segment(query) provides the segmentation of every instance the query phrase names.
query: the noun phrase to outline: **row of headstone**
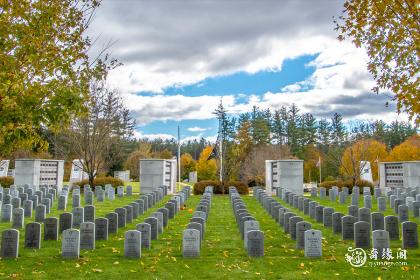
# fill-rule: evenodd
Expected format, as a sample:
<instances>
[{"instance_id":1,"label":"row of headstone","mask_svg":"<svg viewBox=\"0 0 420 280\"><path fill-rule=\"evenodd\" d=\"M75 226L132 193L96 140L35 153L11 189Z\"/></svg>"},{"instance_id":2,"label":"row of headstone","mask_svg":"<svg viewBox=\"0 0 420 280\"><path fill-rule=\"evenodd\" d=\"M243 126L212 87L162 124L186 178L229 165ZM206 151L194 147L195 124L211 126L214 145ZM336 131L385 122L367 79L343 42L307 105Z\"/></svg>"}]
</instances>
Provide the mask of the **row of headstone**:
<instances>
[{"instance_id":1,"label":"row of headstone","mask_svg":"<svg viewBox=\"0 0 420 280\"><path fill-rule=\"evenodd\" d=\"M244 202L235 187L229 187L229 195L231 204L235 217L241 237L244 241L244 247L246 250L248 256L253 257L264 257L264 233L260 229L259 223L249 212Z\"/></svg>"},{"instance_id":2,"label":"row of headstone","mask_svg":"<svg viewBox=\"0 0 420 280\"><path fill-rule=\"evenodd\" d=\"M296 249L302 250L303 248L305 257L322 257L322 235L321 231L312 229L312 225L301 217L298 216L282 205L274 198L266 194L265 189L256 187L253 192L255 197L264 208L267 213L283 228L285 234L289 234L291 239L296 240ZM298 204L302 204L301 201L294 199L294 203Z\"/></svg>"},{"instance_id":3,"label":"row of headstone","mask_svg":"<svg viewBox=\"0 0 420 280\"><path fill-rule=\"evenodd\" d=\"M124 248L124 256L128 258L141 258L141 253L142 249L151 249L151 240L157 240L159 235L163 233L164 228L168 225L170 219L174 218L176 213L180 210L181 207L189 197L191 193L190 187L186 187L180 192L175 195L179 200L173 198L161 208L157 209L157 211L152 213L150 217L146 218L143 223L136 224L136 230L130 230L125 233ZM162 189L161 195L166 195L166 192ZM147 197L147 193L140 196L143 197ZM160 200L164 197L160 198L160 194L158 194L159 200ZM164 185L163 188L167 189ZM173 215L170 215L171 211Z\"/></svg>"},{"instance_id":4,"label":"row of headstone","mask_svg":"<svg viewBox=\"0 0 420 280\"><path fill-rule=\"evenodd\" d=\"M285 191L282 199L293 207L298 209L308 215L317 222L321 223L327 228L332 228L334 234L341 234L342 240L354 240L355 247L362 248L369 248L374 244L378 243L377 238L382 239L381 244L389 244L389 240L399 240L399 222L402 226L402 249L418 248L418 241L417 224L413 222L408 221L408 213L405 211L401 211L400 214L406 213L400 217L392 216L385 216L380 212L371 213L371 209L364 207L359 209L358 206L352 205L348 206L348 215L339 212L335 212L334 208L329 207L325 207L317 202L305 197L294 194L290 192ZM379 249L385 249L388 247L382 247Z\"/></svg>"},{"instance_id":5,"label":"row of headstone","mask_svg":"<svg viewBox=\"0 0 420 280\"><path fill-rule=\"evenodd\" d=\"M190 220L183 232L182 239L182 253L183 257L191 258L200 256L201 247L205 236L206 224L210 211L213 192L213 187L207 186L205 190L201 199L193 214L193 216Z\"/></svg>"}]
</instances>

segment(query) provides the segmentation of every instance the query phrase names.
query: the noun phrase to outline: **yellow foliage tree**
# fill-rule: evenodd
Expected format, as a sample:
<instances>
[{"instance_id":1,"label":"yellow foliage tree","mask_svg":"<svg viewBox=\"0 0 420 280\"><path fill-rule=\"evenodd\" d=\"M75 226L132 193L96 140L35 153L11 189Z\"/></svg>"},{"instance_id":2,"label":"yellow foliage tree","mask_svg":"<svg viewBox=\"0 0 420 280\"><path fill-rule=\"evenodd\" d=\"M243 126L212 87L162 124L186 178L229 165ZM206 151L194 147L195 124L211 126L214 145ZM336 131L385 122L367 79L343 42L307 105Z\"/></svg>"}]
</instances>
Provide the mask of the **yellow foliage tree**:
<instances>
[{"instance_id":1,"label":"yellow foliage tree","mask_svg":"<svg viewBox=\"0 0 420 280\"><path fill-rule=\"evenodd\" d=\"M385 144L373 139L361 139L345 149L340 162L340 172L343 176L352 178L354 184L360 177L363 166L360 166L360 161L369 161L371 166L373 178L376 181L378 177L378 172L376 160L383 161L387 156L387 152Z\"/></svg>"},{"instance_id":2,"label":"yellow foliage tree","mask_svg":"<svg viewBox=\"0 0 420 280\"><path fill-rule=\"evenodd\" d=\"M304 178L306 182L318 181L319 179L319 169L317 166L318 160L319 162L320 153L318 149L311 145L309 145L305 147L304 152Z\"/></svg>"},{"instance_id":3,"label":"yellow foliage tree","mask_svg":"<svg viewBox=\"0 0 420 280\"><path fill-rule=\"evenodd\" d=\"M420 135L414 135L410 137L405 141L399 145L394 147L387 158L387 161L405 161L420 160Z\"/></svg>"},{"instance_id":4,"label":"yellow foliage tree","mask_svg":"<svg viewBox=\"0 0 420 280\"><path fill-rule=\"evenodd\" d=\"M196 169L196 162L189 153L185 153L181 155L180 163L181 161L181 177L184 178L188 178L189 176L189 172L195 171Z\"/></svg>"},{"instance_id":5,"label":"yellow foliage tree","mask_svg":"<svg viewBox=\"0 0 420 280\"><path fill-rule=\"evenodd\" d=\"M213 147L212 146L208 146L204 148L200 154L197 164L197 170L198 180L215 180L217 177L217 167L216 160L214 159L208 159L212 151Z\"/></svg>"},{"instance_id":6,"label":"yellow foliage tree","mask_svg":"<svg viewBox=\"0 0 420 280\"><path fill-rule=\"evenodd\" d=\"M130 154L124 164L124 168L130 170L130 176L136 178L140 177L139 176L139 160L142 159L152 158L151 145L150 143L144 142L140 142L138 145L138 149Z\"/></svg>"}]
</instances>

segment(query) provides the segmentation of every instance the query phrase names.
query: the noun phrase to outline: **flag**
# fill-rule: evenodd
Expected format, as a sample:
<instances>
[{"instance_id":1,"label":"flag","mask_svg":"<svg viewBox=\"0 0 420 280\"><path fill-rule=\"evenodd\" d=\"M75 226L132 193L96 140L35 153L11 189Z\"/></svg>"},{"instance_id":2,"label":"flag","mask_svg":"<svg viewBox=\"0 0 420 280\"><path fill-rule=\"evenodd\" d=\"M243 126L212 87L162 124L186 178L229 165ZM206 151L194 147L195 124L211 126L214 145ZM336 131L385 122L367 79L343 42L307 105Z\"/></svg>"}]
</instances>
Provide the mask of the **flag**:
<instances>
[{"instance_id":1,"label":"flag","mask_svg":"<svg viewBox=\"0 0 420 280\"><path fill-rule=\"evenodd\" d=\"M207 160L214 159L218 158L219 156L219 148L218 150L219 142L219 137L218 137L214 146L213 147L212 151L208 157Z\"/></svg>"}]
</instances>

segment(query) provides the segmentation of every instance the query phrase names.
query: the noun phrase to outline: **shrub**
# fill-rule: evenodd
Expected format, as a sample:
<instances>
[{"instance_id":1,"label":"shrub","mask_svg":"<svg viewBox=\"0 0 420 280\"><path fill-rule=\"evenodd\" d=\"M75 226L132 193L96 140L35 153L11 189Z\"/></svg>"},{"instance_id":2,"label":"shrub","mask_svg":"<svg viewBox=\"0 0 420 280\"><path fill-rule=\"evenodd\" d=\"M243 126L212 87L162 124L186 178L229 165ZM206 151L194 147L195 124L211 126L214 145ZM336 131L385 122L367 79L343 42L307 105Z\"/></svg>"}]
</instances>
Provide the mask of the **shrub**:
<instances>
[{"instance_id":1,"label":"shrub","mask_svg":"<svg viewBox=\"0 0 420 280\"><path fill-rule=\"evenodd\" d=\"M249 192L247 185L243 182L239 181L235 181L227 182L222 186L221 182L219 181L214 181L210 180L208 181L201 181L194 184L193 193L196 195L203 194L206 187L209 186L213 186L214 188L214 193L217 194L222 194L224 188L224 193L228 195L228 189L230 186L234 186L238 191L239 194L247 195Z\"/></svg>"},{"instance_id":2,"label":"shrub","mask_svg":"<svg viewBox=\"0 0 420 280\"><path fill-rule=\"evenodd\" d=\"M325 181L320 184L319 183L319 187L324 187L328 192L333 186L337 186L340 191L344 186L348 188L350 193L352 193L353 185L353 181L351 180L345 180L347 181L340 180L336 180L334 181ZM363 193L363 187L370 187L371 192L373 192L373 188L374 188L373 184L367 181L363 180L357 180L355 185L360 187L359 188L360 193Z\"/></svg>"},{"instance_id":3,"label":"shrub","mask_svg":"<svg viewBox=\"0 0 420 280\"><path fill-rule=\"evenodd\" d=\"M123 186L124 184L124 183L121 179L108 176L106 177L96 177L94 180L94 186L92 187L99 186L105 186L106 184L110 184L115 188L117 188L119 186ZM81 180L83 181L73 183L73 185L77 185L81 187L82 190L85 184L89 184L89 180L87 179L84 180Z\"/></svg>"},{"instance_id":4,"label":"shrub","mask_svg":"<svg viewBox=\"0 0 420 280\"><path fill-rule=\"evenodd\" d=\"M9 187L14 184L14 178L11 176L7 176L3 177L0 177L0 185L3 187Z\"/></svg>"}]
</instances>

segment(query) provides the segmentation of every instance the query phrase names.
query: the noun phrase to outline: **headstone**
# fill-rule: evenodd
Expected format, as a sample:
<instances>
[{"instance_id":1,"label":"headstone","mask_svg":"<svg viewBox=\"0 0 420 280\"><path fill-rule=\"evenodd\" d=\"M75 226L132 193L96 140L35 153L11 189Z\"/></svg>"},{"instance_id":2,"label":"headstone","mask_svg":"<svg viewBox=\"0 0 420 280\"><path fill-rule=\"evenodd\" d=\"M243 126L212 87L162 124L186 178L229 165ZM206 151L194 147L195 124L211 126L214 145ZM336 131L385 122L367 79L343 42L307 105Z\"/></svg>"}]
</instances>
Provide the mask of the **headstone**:
<instances>
[{"instance_id":1,"label":"headstone","mask_svg":"<svg viewBox=\"0 0 420 280\"><path fill-rule=\"evenodd\" d=\"M183 257L199 257L200 253L200 233L198 230L194 229L187 229L183 231L182 249L182 253Z\"/></svg>"},{"instance_id":2,"label":"headstone","mask_svg":"<svg viewBox=\"0 0 420 280\"><path fill-rule=\"evenodd\" d=\"M328 207L327 207L323 209L323 225L326 227L332 227L332 215L334 212L334 208Z\"/></svg>"},{"instance_id":3,"label":"headstone","mask_svg":"<svg viewBox=\"0 0 420 280\"><path fill-rule=\"evenodd\" d=\"M250 230L252 231L248 231L247 236L248 241L247 242L247 250L248 256L253 257L263 257L264 255L264 235L262 231L258 230Z\"/></svg>"},{"instance_id":4,"label":"headstone","mask_svg":"<svg viewBox=\"0 0 420 280\"><path fill-rule=\"evenodd\" d=\"M80 207L80 195L78 194L73 194L72 197L72 206L73 208Z\"/></svg>"},{"instance_id":5,"label":"headstone","mask_svg":"<svg viewBox=\"0 0 420 280\"><path fill-rule=\"evenodd\" d=\"M84 207L84 222L94 222L95 220L95 206L91 205L88 205Z\"/></svg>"},{"instance_id":6,"label":"headstone","mask_svg":"<svg viewBox=\"0 0 420 280\"><path fill-rule=\"evenodd\" d=\"M150 249L151 247L151 225L147 223L140 223L136 225L136 231L137 229L140 233L141 231L141 247L146 249Z\"/></svg>"},{"instance_id":7,"label":"headstone","mask_svg":"<svg viewBox=\"0 0 420 280\"><path fill-rule=\"evenodd\" d=\"M317 206L315 210L315 218L317 222L322 223L323 223L323 214L324 206Z\"/></svg>"},{"instance_id":8,"label":"headstone","mask_svg":"<svg viewBox=\"0 0 420 280\"><path fill-rule=\"evenodd\" d=\"M35 223L30 223L26 224L25 229L25 239L24 244L25 248L38 249L42 248L41 247L41 224L39 223L33 222Z\"/></svg>"},{"instance_id":9,"label":"headstone","mask_svg":"<svg viewBox=\"0 0 420 280\"><path fill-rule=\"evenodd\" d=\"M166 227L167 227L168 223L169 214L169 210L166 208L159 208L157 211L162 213L163 215L163 226Z\"/></svg>"},{"instance_id":10,"label":"headstone","mask_svg":"<svg viewBox=\"0 0 420 280\"><path fill-rule=\"evenodd\" d=\"M127 210L124 208L116 208L114 212L118 214L118 227L124 227L126 226L126 222Z\"/></svg>"},{"instance_id":11,"label":"headstone","mask_svg":"<svg viewBox=\"0 0 420 280\"><path fill-rule=\"evenodd\" d=\"M19 253L19 231L15 229L7 229L2 232L1 251L1 257L4 258L17 258Z\"/></svg>"},{"instance_id":12,"label":"headstone","mask_svg":"<svg viewBox=\"0 0 420 280\"><path fill-rule=\"evenodd\" d=\"M419 246L418 245L418 235L417 224L413 222L407 221L402 223L402 245L403 249L410 249L415 248L416 250Z\"/></svg>"},{"instance_id":13,"label":"headstone","mask_svg":"<svg viewBox=\"0 0 420 280\"><path fill-rule=\"evenodd\" d=\"M390 241L391 240L398 240L399 238L399 227L398 218L395 216L386 216L384 220L385 220L385 230L389 232Z\"/></svg>"},{"instance_id":14,"label":"headstone","mask_svg":"<svg viewBox=\"0 0 420 280\"><path fill-rule=\"evenodd\" d=\"M62 257L65 258L79 258L80 250L80 234L79 230L70 228L72 229L70 229L64 230L62 234Z\"/></svg>"},{"instance_id":15,"label":"headstone","mask_svg":"<svg viewBox=\"0 0 420 280\"><path fill-rule=\"evenodd\" d=\"M390 241L389 234L387 231L383 230L375 230L373 231L372 232L372 240L373 248L377 250L379 258L380 257L382 257L382 254L384 250L390 248Z\"/></svg>"},{"instance_id":16,"label":"headstone","mask_svg":"<svg viewBox=\"0 0 420 280\"><path fill-rule=\"evenodd\" d=\"M399 205L398 208L398 218L400 223L402 223L409 220L409 207L406 205Z\"/></svg>"},{"instance_id":17,"label":"headstone","mask_svg":"<svg viewBox=\"0 0 420 280\"><path fill-rule=\"evenodd\" d=\"M294 216L296 216L296 214L290 212L286 212L284 215L284 233L289 233L289 219Z\"/></svg>"},{"instance_id":18,"label":"headstone","mask_svg":"<svg viewBox=\"0 0 420 280\"><path fill-rule=\"evenodd\" d=\"M341 234L342 232L342 217L345 215L342 213L338 212L334 212L332 215L332 225L333 233L337 234Z\"/></svg>"},{"instance_id":19,"label":"headstone","mask_svg":"<svg viewBox=\"0 0 420 280\"><path fill-rule=\"evenodd\" d=\"M384 217L383 213L377 212L375 212L371 214L371 219L372 231L379 230L384 230L385 227L384 222Z\"/></svg>"},{"instance_id":20,"label":"headstone","mask_svg":"<svg viewBox=\"0 0 420 280\"><path fill-rule=\"evenodd\" d=\"M95 223L91 222L82 222L80 226L80 249L85 250L94 250L95 248Z\"/></svg>"},{"instance_id":21,"label":"headstone","mask_svg":"<svg viewBox=\"0 0 420 280\"><path fill-rule=\"evenodd\" d=\"M49 217L44 220L44 240L58 240L58 219L54 217Z\"/></svg>"},{"instance_id":22,"label":"headstone","mask_svg":"<svg viewBox=\"0 0 420 280\"><path fill-rule=\"evenodd\" d=\"M252 230L259 230L259 221L249 220L244 222L244 247L246 248L248 240L247 237L247 233Z\"/></svg>"},{"instance_id":23,"label":"headstone","mask_svg":"<svg viewBox=\"0 0 420 280\"><path fill-rule=\"evenodd\" d=\"M301 221L296 224L296 249L304 249L305 245L305 241L304 234L307 230L311 229L311 224L307 222L303 221Z\"/></svg>"},{"instance_id":24,"label":"headstone","mask_svg":"<svg viewBox=\"0 0 420 280\"><path fill-rule=\"evenodd\" d=\"M158 219L154 217L149 217L145 219L144 222L150 224L151 226L151 240L157 240L158 238Z\"/></svg>"},{"instance_id":25,"label":"headstone","mask_svg":"<svg viewBox=\"0 0 420 280\"><path fill-rule=\"evenodd\" d=\"M21 199L19 197L15 197L11 199L11 202L13 209L18 208L22 207L21 206Z\"/></svg>"},{"instance_id":26,"label":"headstone","mask_svg":"<svg viewBox=\"0 0 420 280\"><path fill-rule=\"evenodd\" d=\"M101 217L95 219L95 240L108 240L108 219L106 218Z\"/></svg>"},{"instance_id":27,"label":"headstone","mask_svg":"<svg viewBox=\"0 0 420 280\"><path fill-rule=\"evenodd\" d=\"M371 209L372 207L372 196L370 195L365 195L364 198L364 207L367 208Z\"/></svg>"},{"instance_id":28,"label":"headstone","mask_svg":"<svg viewBox=\"0 0 420 280\"><path fill-rule=\"evenodd\" d=\"M296 216L289 218L289 230L291 238L291 239L296 240L296 224L299 222L303 221L303 218Z\"/></svg>"},{"instance_id":29,"label":"headstone","mask_svg":"<svg viewBox=\"0 0 420 280\"><path fill-rule=\"evenodd\" d=\"M361 208L359 209L359 213L358 220L360 221L364 221L370 223L371 223L371 212L369 208Z\"/></svg>"},{"instance_id":30,"label":"headstone","mask_svg":"<svg viewBox=\"0 0 420 280\"><path fill-rule=\"evenodd\" d=\"M3 203L1 212L2 218L2 222L11 222L12 220L12 208L13 208L11 204L4 204Z\"/></svg>"},{"instance_id":31,"label":"headstone","mask_svg":"<svg viewBox=\"0 0 420 280\"><path fill-rule=\"evenodd\" d=\"M354 243L356 248L370 248L370 239L371 241L370 234L370 224L367 222L363 221L359 221L354 224Z\"/></svg>"},{"instance_id":32,"label":"headstone","mask_svg":"<svg viewBox=\"0 0 420 280\"><path fill-rule=\"evenodd\" d=\"M140 232L136 230L129 230L125 232L124 249L124 256L127 258L137 258L135 259L141 258L141 232Z\"/></svg>"},{"instance_id":33,"label":"headstone","mask_svg":"<svg viewBox=\"0 0 420 280\"><path fill-rule=\"evenodd\" d=\"M73 222L73 214L68 212L67 212L60 214L59 219L59 232L61 233L65 230L72 228Z\"/></svg>"},{"instance_id":34,"label":"headstone","mask_svg":"<svg viewBox=\"0 0 420 280\"><path fill-rule=\"evenodd\" d=\"M322 257L322 236L321 231L317 230L309 229L304 232L304 251L305 257Z\"/></svg>"},{"instance_id":35,"label":"headstone","mask_svg":"<svg viewBox=\"0 0 420 280\"><path fill-rule=\"evenodd\" d=\"M80 227L80 226L84 221L84 208L82 207L76 207L72 209L73 219L73 227Z\"/></svg>"},{"instance_id":36,"label":"headstone","mask_svg":"<svg viewBox=\"0 0 420 280\"><path fill-rule=\"evenodd\" d=\"M126 223L129 224L133 222L133 207L129 205L123 206L124 209L126 209Z\"/></svg>"},{"instance_id":37,"label":"headstone","mask_svg":"<svg viewBox=\"0 0 420 280\"><path fill-rule=\"evenodd\" d=\"M358 218L359 214L359 208L357 206L353 205L352 205L348 207L348 214L351 216L355 216L353 217Z\"/></svg>"},{"instance_id":38,"label":"headstone","mask_svg":"<svg viewBox=\"0 0 420 280\"><path fill-rule=\"evenodd\" d=\"M32 217L33 203L33 201L31 200L25 200L23 204L24 212L24 216L30 218ZM1 205L1 201L0 203Z\"/></svg>"},{"instance_id":39,"label":"headstone","mask_svg":"<svg viewBox=\"0 0 420 280\"><path fill-rule=\"evenodd\" d=\"M357 220L357 218L353 216L349 215L347 216L342 217L342 240L353 240L354 238L354 225Z\"/></svg>"},{"instance_id":40,"label":"headstone","mask_svg":"<svg viewBox=\"0 0 420 280\"><path fill-rule=\"evenodd\" d=\"M114 212L112 212L107 214L106 213L105 218L109 219L108 220L108 233L117 233L118 231L118 214Z\"/></svg>"},{"instance_id":41,"label":"headstone","mask_svg":"<svg viewBox=\"0 0 420 280\"><path fill-rule=\"evenodd\" d=\"M17 229L22 229L24 226L24 209L22 208L14 208L12 211L12 228Z\"/></svg>"},{"instance_id":42,"label":"headstone","mask_svg":"<svg viewBox=\"0 0 420 280\"><path fill-rule=\"evenodd\" d=\"M378 212L382 212L386 211L386 197L378 197L377 201L378 207Z\"/></svg>"},{"instance_id":43,"label":"headstone","mask_svg":"<svg viewBox=\"0 0 420 280\"><path fill-rule=\"evenodd\" d=\"M139 214L139 207L137 202L133 202L128 205L132 206L133 211L132 216L133 216L133 220L137 219Z\"/></svg>"},{"instance_id":44,"label":"headstone","mask_svg":"<svg viewBox=\"0 0 420 280\"><path fill-rule=\"evenodd\" d=\"M129 184L126 188L126 196L132 196L132 186L130 185Z\"/></svg>"},{"instance_id":45,"label":"headstone","mask_svg":"<svg viewBox=\"0 0 420 280\"><path fill-rule=\"evenodd\" d=\"M420 201L414 201L412 207L413 205L413 217L419 217L420 209Z\"/></svg>"}]
</instances>

